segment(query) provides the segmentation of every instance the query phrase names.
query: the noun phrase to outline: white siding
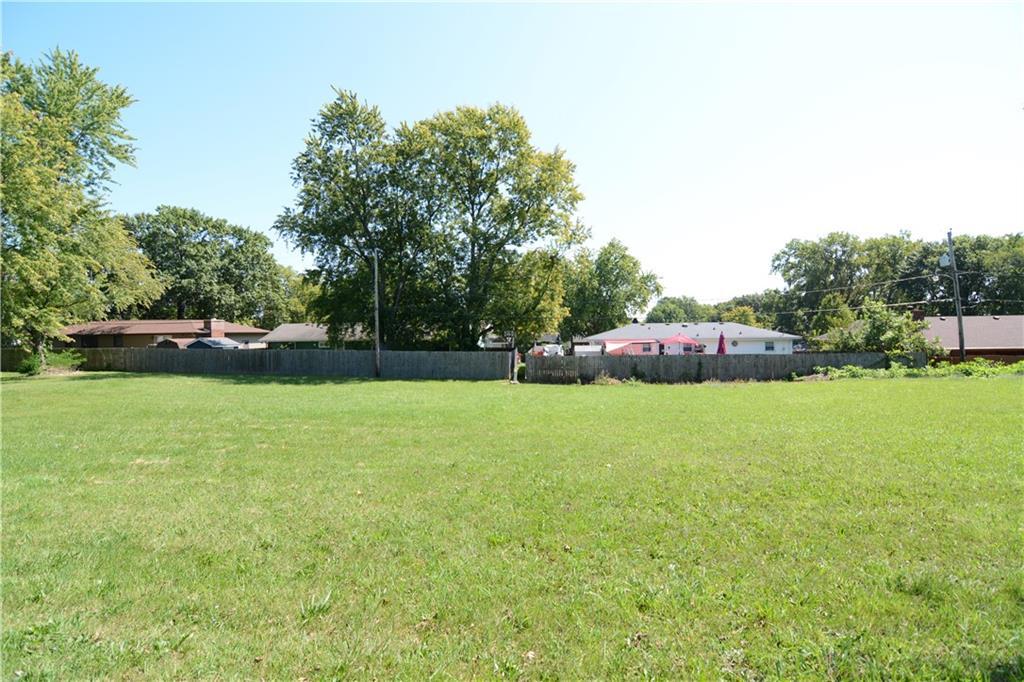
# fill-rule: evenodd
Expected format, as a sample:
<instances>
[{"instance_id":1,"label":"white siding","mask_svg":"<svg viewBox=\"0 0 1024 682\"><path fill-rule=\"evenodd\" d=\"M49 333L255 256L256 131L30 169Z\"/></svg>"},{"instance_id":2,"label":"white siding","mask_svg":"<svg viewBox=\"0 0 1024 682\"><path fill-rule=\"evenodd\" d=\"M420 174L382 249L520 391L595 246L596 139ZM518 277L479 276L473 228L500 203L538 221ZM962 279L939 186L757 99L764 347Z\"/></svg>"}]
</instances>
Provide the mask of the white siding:
<instances>
[{"instance_id":1,"label":"white siding","mask_svg":"<svg viewBox=\"0 0 1024 682\"><path fill-rule=\"evenodd\" d=\"M793 350L792 339L730 339L726 337L726 354L792 354ZM715 339L696 339L706 345L705 354L714 354L718 346L717 336ZM774 350L768 352L765 348L765 341L774 342ZM733 341L737 342L735 347Z\"/></svg>"}]
</instances>

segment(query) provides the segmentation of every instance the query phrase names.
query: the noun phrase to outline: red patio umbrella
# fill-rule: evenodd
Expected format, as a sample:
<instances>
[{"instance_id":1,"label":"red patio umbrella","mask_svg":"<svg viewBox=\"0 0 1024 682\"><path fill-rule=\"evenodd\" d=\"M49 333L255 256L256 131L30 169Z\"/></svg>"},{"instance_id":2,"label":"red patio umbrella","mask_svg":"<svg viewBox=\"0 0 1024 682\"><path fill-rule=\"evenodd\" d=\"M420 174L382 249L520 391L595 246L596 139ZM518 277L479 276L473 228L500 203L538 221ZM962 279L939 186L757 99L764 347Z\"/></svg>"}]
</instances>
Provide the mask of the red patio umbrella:
<instances>
[{"instance_id":1,"label":"red patio umbrella","mask_svg":"<svg viewBox=\"0 0 1024 682\"><path fill-rule=\"evenodd\" d=\"M726 344L725 339L724 332L720 332L720 336L718 341L717 354L726 354Z\"/></svg>"},{"instance_id":2,"label":"red patio umbrella","mask_svg":"<svg viewBox=\"0 0 1024 682\"><path fill-rule=\"evenodd\" d=\"M678 333L670 337L661 340L661 344L688 344L696 346L699 342L692 338L680 333Z\"/></svg>"}]
</instances>

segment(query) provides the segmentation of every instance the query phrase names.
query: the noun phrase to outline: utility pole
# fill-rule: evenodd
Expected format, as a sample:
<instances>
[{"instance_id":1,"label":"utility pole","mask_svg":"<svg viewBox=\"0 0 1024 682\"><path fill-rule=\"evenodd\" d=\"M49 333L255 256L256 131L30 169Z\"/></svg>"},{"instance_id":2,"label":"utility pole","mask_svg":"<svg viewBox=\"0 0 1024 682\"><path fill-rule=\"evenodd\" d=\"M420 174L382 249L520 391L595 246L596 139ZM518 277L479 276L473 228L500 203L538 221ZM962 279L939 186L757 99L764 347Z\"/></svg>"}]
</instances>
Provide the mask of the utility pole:
<instances>
[{"instance_id":1,"label":"utility pole","mask_svg":"<svg viewBox=\"0 0 1024 682\"><path fill-rule=\"evenodd\" d=\"M514 384L518 384L517 373L517 353L515 337L515 332L511 331L511 346L510 371L510 383Z\"/></svg>"},{"instance_id":2,"label":"utility pole","mask_svg":"<svg viewBox=\"0 0 1024 682\"><path fill-rule=\"evenodd\" d=\"M381 357L380 334L379 305L379 286L378 263L378 251L374 247L373 254L374 278L373 276L374 288L374 342L375 348L374 365L375 377L380 377L381 373Z\"/></svg>"},{"instance_id":3,"label":"utility pole","mask_svg":"<svg viewBox=\"0 0 1024 682\"><path fill-rule=\"evenodd\" d=\"M959 355L961 363L966 360L964 331L962 310L957 267L954 250L952 234L951 228L947 233L948 253L952 272L953 286L958 327L959 341Z\"/></svg>"}]
</instances>

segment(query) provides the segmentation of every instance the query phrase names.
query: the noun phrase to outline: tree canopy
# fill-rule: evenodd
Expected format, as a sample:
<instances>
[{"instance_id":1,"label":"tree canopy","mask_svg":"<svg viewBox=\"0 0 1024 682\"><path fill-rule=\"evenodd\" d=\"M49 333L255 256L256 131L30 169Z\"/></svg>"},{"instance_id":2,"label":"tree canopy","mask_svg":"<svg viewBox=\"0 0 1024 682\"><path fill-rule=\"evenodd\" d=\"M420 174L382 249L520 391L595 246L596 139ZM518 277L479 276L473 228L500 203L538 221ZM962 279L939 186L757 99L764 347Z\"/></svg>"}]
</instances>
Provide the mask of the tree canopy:
<instances>
[{"instance_id":1,"label":"tree canopy","mask_svg":"<svg viewBox=\"0 0 1024 682\"><path fill-rule=\"evenodd\" d=\"M162 295L137 313L140 317L188 319L214 317L255 324L271 328L282 322L306 320L306 305L287 298L302 285L295 281L296 273L281 269L270 252L272 242L265 234L208 216L197 210L170 206L159 206L154 213L141 213L125 218L125 223L144 253L154 265L165 288Z\"/></svg>"},{"instance_id":2,"label":"tree canopy","mask_svg":"<svg viewBox=\"0 0 1024 682\"><path fill-rule=\"evenodd\" d=\"M595 254L583 248L568 266L565 302L570 314L562 321L560 332L563 339L590 335L626 324L634 317L641 314L653 297L660 295L662 288L655 273L642 270L641 264L620 241L613 239Z\"/></svg>"},{"instance_id":3,"label":"tree canopy","mask_svg":"<svg viewBox=\"0 0 1024 682\"><path fill-rule=\"evenodd\" d=\"M486 109L462 107L389 131L379 110L360 101L354 93L337 90L335 99L321 109L303 151L293 162L293 179L298 189L297 201L277 218L276 229L315 258L321 290L315 305L334 333L357 326L372 329L374 253L378 264L382 344L395 348L429 345L470 350L489 332L515 331L522 335L556 327L565 311L561 304L562 255L585 234L573 215L582 197L573 180L574 168L561 151L543 152L532 145L527 125L517 110L497 104Z\"/></svg>"},{"instance_id":4,"label":"tree canopy","mask_svg":"<svg viewBox=\"0 0 1024 682\"><path fill-rule=\"evenodd\" d=\"M825 350L844 352L883 352L893 355L904 355L921 351L931 356L940 353L942 349L936 342L926 339L927 322L914 320L910 312L896 310L879 301L866 299L856 321L838 324L830 330L823 341L818 344Z\"/></svg>"},{"instance_id":5,"label":"tree canopy","mask_svg":"<svg viewBox=\"0 0 1024 682\"><path fill-rule=\"evenodd\" d=\"M840 322L849 322L869 300L920 308L929 315L950 315L955 313L951 269L939 265L939 258L947 252L946 240L927 241L914 239L906 232L865 239L838 231L816 240L792 240L773 257L772 270L783 277L786 287L738 297L717 305L720 314L735 306L748 305L753 309L760 325L810 336L822 334ZM1016 233L1002 236L962 235L954 237L954 249L960 274L961 296L965 314L1024 314L1024 235Z\"/></svg>"},{"instance_id":6,"label":"tree canopy","mask_svg":"<svg viewBox=\"0 0 1024 682\"><path fill-rule=\"evenodd\" d=\"M61 337L61 328L76 322L105 317L109 313L151 301L162 291L150 265L118 218L105 209L104 202L112 169L118 164L134 163L132 140L121 123L121 112L134 101L124 88L102 83L96 69L83 66L75 53L54 50L35 66L25 65L7 52L0 57L2 110L0 121L3 153L0 162L0 223L3 231L0 282L0 327L5 339L31 343L41 357L47 340Z\"/></svg>"}]
</instances>

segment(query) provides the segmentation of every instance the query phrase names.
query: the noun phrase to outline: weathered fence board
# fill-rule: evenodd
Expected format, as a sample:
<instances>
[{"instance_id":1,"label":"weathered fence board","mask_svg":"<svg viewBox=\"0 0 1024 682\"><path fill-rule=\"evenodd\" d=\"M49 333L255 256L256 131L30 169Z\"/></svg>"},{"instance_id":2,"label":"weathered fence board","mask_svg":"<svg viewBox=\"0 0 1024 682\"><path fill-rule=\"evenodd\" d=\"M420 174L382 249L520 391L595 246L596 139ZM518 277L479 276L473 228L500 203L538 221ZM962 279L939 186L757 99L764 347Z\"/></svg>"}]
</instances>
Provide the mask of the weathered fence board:
<instances>
[{"instance_id":1,"label":"weathered fence board","mask_svg":"<svg viewBox=\"0 0 1024 682\"><path fill-rule=\"evenodd\" d=\"M372 351L326 350L192 350L144 348L79 349L85 357L84 370L101 370L195 374L255 374L370 378L374 376L374 355ZM381 377L393 379L445 379L486 380L507 378L510 357L507 352L483 352L382 351Z\"/></svg>"},{"instance_id":2,"label":"weathered fence board","mask_svg":"<svg viewBox=\"0 0 1024 682\"><path fill-rule=\"evenodd\" d=\"M4 348L0 350L0 370L7 371L15 371L20 363L31 355L30 351L24 348Z\"/></svg>"},{"instance_id":3,"label":"weathered fence board","mask_svg":"<svg viewBox=\"0 0 1024 682\"><path fill-rule=\"evenodd\" d=\"M789 355L711 355L665 356L609 356L527 357L526 380L533 383L561 383L590 382L602 374L619 379L634 377L650 382L665 383L679 383L708 381L763 380L784 379L794 374L802 376L813 373L815 367L854 365L864 367L886 367L886 355L882 353L798 353ZM923 366L926 358L922 355L913 359L915 366Z\"/></svg>"}]
</instances>

